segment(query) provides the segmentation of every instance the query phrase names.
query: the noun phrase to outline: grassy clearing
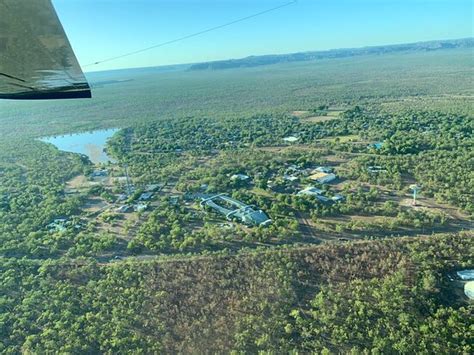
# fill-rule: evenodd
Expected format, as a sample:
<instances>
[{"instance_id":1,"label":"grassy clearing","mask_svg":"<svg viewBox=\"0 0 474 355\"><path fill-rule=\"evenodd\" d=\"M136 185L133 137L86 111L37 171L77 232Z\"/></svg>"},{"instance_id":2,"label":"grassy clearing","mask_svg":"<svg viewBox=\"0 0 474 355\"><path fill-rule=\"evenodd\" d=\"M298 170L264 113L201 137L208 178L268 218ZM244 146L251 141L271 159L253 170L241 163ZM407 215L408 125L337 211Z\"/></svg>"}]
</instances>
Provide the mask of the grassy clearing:
<instances>
[{"instance_id":1,"label":"grassy clearing","mask_svg":"<svg viewBox=\"0 0 474 355\"><path fill-rule=\"evenodd\" d=\"M360 137L357 135L347 135L345 136L338 136L327 138L320 139L320 141L324 142L326 141L335 143L336 142L342 143L349 142L355 142L360 141Z\"/></svg>"}]
</instances>

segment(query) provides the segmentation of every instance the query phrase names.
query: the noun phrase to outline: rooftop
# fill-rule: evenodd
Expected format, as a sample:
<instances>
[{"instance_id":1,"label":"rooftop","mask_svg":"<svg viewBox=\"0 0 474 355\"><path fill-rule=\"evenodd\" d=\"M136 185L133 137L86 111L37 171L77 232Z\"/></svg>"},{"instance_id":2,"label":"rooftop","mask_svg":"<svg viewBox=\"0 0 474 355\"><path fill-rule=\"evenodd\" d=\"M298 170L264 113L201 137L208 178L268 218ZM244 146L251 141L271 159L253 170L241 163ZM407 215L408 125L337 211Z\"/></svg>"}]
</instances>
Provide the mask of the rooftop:
<instances>
[{"instance_id":1,"label":"rooftop","mask_svg":"<svg viewBox=\"0 0 474 355\"><path fill-rule=\"evenodd\" d=\"M150 184L146 185L145 190L145 191L150 192L157 190L158 188L162 188L164 184L160 183L162 184Z\"/></svg>"},{"instance_id":2,"label":"rooftop","mask_svg":"<svg viewBox=\"0 0 474 355\"><path fill-rule=\"evenodd\" d=\"M260 225L265 226L271 223L271 219L261 210L257 210L250 206L240 201L234 199L224 194L220 194L210 197L202 197L201 206L207 206L226 216L228 220L235 218L240 219L244 223L250 225Z\"/></svg>"},{"instance_id":3,"label":"rooftop","mask_svg":"<svg viewBox=\"0 0 474 355\"><path fill-rule=\"evenodd\" d=\"M466 280L464 281L470 280L474 280L474 269L466 269L468 270L463 270L459 271L456 273L458 277L462 280Z\"/></svg>"},{"instance_id":4,"label":"rooftop","mask_svg":"<svg viewBox=\"0 0 474 355\"><path fill-rule=\"evenodd\" d=\"M464 292L467 297L472 300L474 300L474 281L468 281L464 286Z\"/></svg>"},{"instance_id":5,"label":"rooftop","mask_svg":"<svg viewBox=\"0 0 474 355\"><path fill-rule=\"evenodd\" d=\"M121 213L126 213L131 211L132 210L132 206L128 205L123 205L115 209L116 212Z\"/></svg>"},{"instance_id":6,"label":"rooftop","mask_svg":"<svg viewBox=\"0 0 474 355\"><path fill-rule=\"evenodd\" d=\"M371 147L372 147L378 150L382 148L383 146L383 142L376 142L368 146Z\"/></svg>"},{"instance_id":7,"label":"rooftop","mask_svg":"<svg viewBox=\"0 0 474 355\"><path fill-rule=\"evenodd\" d=\"M315 169L314 169L313 173L321 172L326 173L331 173L332 171L332 169L330 167L320 166Z\"/></svg>"},{"instance_id":8,"label":"rooftop","mask_svg":"<svg viewBox=\"0 0 474 355\"><path fill-rule=\"evenodd\" d=\"M319 195L323 193L324 192L320 189L316 188L312 186L310 186L298 192L297 195Z\"/></svg>"},{"instance_id":9,"label":"rooftop","mask_svg":"<svg viewBox=\"0 0 474 355\"><path fill-rule=\"evenodd\" d=\"M139 203L133 206L134 211L138 212L145 211L148 207L148 205L143 203Z\"/></svg>"},{"instance_id":10,"label":"rooftop","mask_svg":"<svg viewBox=\"0 0 474 355\"><path fill-rule=\"evenodd\" d=\"M289 136L282 139L287 142L297 142L295 141L299 140L299 138L294 136Z\"/></svg>"},{"instance_id":11,"label":"rooftop","mask_svg":"<svg viewBox=\"0 0 474 355\"><path fill-rule=\"evenodd\" d=\"M272 222L269 218L262 210L258 210L248 209L242 215L242 219L244 223L264 226L269 224Z\"/></svg>"},{"instance_id":12,"label":"rooftop","mask_svg":"<svg viewBox=\"0 0 474 355\"><path fill-rule=\"evenodd\" d=\"M149 200L153 195L153 193L151 192L145 192L140 195L139 200L143 201L145 200Z\"/></svg>"},{"instance_id":13,"label":"rooftop","mask_svg":"<svg viewBox=\"0 0 474 355\"><path fill-rule=\"evenodd\" d=\"M238 173L240 174L235 174L231 176L231 180L242 180L242 181L250 179L251 178L247 175L243 174Z\"/></svg>"},{"instance_id":14,"label":"rooftop","mask_svg":"<svg viewBox=\"0 0 474 355\"><path fill-rule=\"evenodd\" d=\"M336 175L332 173L318 172L315 173L309 176L309 179L323 183L332 181L336 179Z\"/></svg>"},{"instance_id":15,"label":"rooftop","mask_svg":"<svg viewBox=\"0 0 474 355\"><path fill-rule=\"evenodd\" d=\"M104 177L108 175L108 174L107 170L103 169L99 169L101 170L95 170L91 173L91 177Z\"/></svg>"}]
</instances>

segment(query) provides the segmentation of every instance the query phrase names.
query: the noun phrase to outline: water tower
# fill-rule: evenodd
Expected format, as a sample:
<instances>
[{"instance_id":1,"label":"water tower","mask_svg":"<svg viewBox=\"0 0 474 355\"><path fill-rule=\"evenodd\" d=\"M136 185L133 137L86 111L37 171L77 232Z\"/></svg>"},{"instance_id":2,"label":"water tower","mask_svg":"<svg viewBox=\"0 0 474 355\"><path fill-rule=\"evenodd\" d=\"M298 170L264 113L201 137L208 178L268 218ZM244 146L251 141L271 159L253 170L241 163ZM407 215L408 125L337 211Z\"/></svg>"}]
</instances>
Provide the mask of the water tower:
<instances>
[{"instance_id":1,"label":"water tower","mask_svg":"<svg viewBox=\"0 0 474 355\"><path fill-rule=\"evenodd\" d=\"M412 184L411 186L410 184L410 189L412 190L413 194L413 203L412 201L413 206L416 206L416 201L417 195L421 188L421 187L416 184Z\"/></svg>"}]
</instances>

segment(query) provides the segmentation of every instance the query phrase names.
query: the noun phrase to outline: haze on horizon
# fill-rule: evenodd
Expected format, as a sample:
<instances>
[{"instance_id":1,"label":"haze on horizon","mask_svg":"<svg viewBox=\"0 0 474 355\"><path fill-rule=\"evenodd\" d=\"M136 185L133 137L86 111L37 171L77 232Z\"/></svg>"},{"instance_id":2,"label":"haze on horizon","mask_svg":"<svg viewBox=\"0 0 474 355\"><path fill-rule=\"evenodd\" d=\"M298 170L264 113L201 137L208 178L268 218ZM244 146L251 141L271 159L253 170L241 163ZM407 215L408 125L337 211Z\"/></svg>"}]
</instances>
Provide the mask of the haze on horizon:
<instances>
[{"instance_id":1,"label":"haze on horizon","mask_svg":"<svg viewBox=\"0 0 474 355\"><path fill-rule=\"evenodd\" d=\"M300 0L294 4L243 22L163 47L98 65L84 67L85 72L191 63L246 57L252 55L277 54L345 48L350 48L469 37L473 36L472 18L473 14L472 2L468 0L357 0L318 1ZM201 1L195 0L138 0L133 2L125 0L52 0L81 65L85 65L184 36L271 8L288 2L280 0L261 0L257 2L248 0Z\"/></svg>"}]
</instances>

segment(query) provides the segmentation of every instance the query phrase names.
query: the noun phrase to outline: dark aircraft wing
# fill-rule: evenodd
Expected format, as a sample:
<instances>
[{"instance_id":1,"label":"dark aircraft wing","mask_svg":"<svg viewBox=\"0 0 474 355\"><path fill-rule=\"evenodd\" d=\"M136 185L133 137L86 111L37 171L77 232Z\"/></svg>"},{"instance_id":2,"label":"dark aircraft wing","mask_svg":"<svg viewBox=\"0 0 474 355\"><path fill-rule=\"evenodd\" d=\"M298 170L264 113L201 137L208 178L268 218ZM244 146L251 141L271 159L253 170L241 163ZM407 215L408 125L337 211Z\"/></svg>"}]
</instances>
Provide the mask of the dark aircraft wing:
<instances>
[{"instance_id":1,"label":"dark aircraft wing","mask_svg":"<svg viewBox=\"0 0 474 355\"><path fill-rule=\"evenodd\" d=\"M7 99L48 99L87 98L91 97L90 88L74 54L69 42L50 0L0 0L0 98Z\"/></svg>"}]
</instances>

